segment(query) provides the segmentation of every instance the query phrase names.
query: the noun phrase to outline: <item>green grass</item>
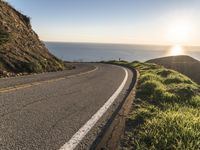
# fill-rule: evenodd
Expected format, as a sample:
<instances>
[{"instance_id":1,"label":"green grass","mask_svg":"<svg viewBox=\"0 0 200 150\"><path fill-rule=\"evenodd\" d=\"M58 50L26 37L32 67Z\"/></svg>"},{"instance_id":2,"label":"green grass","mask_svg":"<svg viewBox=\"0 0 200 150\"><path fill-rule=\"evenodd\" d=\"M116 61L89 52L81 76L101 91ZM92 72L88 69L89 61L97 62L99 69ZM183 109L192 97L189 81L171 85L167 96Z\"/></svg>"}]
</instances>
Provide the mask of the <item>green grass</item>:
<instances>
[{"instance_id":1,"label":"green grass","mask_svg":"<svg viewBox=\"0 0 200 150\"><path fill-rule=\"evenodd\" d=\"M175 149L186 150L195 150L200 149L200 90L199 86L187 77L175 71L167 69L158 65L152 64L135 62L131 63L126 63L122 63L135 68L140 72L139 82L137 87L136 98L134 102L132 111L127 120L126 125L126 129L125 136L123 140L121 145L122 149L133 149L150 150L156 149L171 150ZM118 61L117 64L121 64Z\"/></svg>"}]
</instances>

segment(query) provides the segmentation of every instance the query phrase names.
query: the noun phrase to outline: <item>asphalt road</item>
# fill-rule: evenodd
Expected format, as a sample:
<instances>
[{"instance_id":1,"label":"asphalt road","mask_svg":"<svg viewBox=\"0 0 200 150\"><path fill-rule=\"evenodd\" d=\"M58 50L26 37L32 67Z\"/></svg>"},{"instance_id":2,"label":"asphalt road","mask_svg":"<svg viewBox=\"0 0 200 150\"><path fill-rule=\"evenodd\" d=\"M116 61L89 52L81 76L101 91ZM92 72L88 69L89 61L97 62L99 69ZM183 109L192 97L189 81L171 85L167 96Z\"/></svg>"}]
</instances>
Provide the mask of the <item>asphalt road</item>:
<instances>
[{"instance_id":1,"label":"asphalt road","mask_svg":"<svg viewBox=\"0 0 200 150\"><path fill-rule=\"evenodd\" d=\"M128 77L126 81L125 80L126 73L122 67L102 64L76 64L76 69L74 70L52 73L48 73L36 75L32 75L7 79L0 79L0 150L59 150L64 145L69 142L72 138L91 118L114 94L122 84L122 82L125 82L123 89L106 112L81 140L79 142L75 149L90 149L93 143L106 124L108 120L112 115L112 114L127 95L133 76L131 71L127 69Z\"/></svg>"}]
</instances>

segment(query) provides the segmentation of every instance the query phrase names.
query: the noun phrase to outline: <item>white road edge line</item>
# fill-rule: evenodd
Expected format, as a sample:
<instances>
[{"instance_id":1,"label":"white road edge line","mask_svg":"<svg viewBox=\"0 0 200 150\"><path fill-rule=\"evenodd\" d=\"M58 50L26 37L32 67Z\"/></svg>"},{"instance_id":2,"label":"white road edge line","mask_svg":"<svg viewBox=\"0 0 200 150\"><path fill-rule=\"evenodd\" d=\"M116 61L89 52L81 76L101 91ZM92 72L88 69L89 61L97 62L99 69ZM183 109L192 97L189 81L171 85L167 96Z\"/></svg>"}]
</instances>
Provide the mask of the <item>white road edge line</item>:
<instances>
[{"instance_id":1,"label":"white road edge line","mask_svg":"<svg viewBox=\"0 0 200 150\"><path fill-rule=\"evenodd\" d=\"M74 150L76 147L82 140L91 129L104 114L109 108L113 103L115 100L119 95L123 89L128 79L128 73L127 69L123 68L125 72L125 76L123 81L119 87L115 92L101 108L92 116L90 120L85 123L72 137L69 141L62 146L59 150Z\"/></svg>"}]
</instances>

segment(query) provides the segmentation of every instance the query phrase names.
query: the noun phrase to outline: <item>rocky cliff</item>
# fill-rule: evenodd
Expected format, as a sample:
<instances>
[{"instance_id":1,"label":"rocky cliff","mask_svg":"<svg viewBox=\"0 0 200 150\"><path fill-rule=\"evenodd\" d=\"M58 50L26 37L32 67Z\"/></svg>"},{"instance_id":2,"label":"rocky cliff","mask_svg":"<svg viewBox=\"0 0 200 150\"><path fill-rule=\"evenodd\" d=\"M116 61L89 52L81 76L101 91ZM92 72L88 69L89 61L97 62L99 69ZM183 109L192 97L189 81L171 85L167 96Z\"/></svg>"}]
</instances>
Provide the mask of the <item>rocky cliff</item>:
<instances>
[{"instance_id":1,"label":"rocky cliff","mask_svg":"<svg viewBox=\"0 0 200 150\"><path fill-rule=\"evenodd\" d=\"M15 9L6 2L0 0L0 76L4 76L8 74L27 73L33 73L63 70L64 68L64 63L50 53L45 46L39 39L37 34L33 31L31 27L30 18L24 15Z\"/></svg>"}]
</instances>

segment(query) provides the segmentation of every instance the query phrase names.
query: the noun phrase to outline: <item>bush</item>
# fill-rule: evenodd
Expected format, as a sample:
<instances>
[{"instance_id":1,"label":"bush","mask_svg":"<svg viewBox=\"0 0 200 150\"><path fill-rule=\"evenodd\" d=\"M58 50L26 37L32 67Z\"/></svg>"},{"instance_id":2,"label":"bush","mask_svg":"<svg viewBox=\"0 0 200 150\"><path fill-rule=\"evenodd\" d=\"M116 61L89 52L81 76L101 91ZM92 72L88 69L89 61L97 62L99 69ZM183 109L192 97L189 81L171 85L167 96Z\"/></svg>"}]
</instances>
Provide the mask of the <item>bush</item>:
<instances>
[{"instance_id":1,"label":"bush","mask_svg":"<svg viewBox=\"0 0 200 150\"><path fill-rule=\"evenodd\" d=\"M143 75L141 75L140 80L141 84L142 83L146 81L156 80L157 81L163 81L161 80L163 79L158 76L152 73L147 73Z\"/></svg>"},{"instance_id":2,"label":"bush","mask_svg":"<svg viewBox=\"0 0 200 150\"><path fill-rule=\"evenodd\" d=\"M17 61L19 62L15 63L15 68L17 68L16 72L17 71L20 70L20 72L36 73L38 73L42 72L43 69L39 62L31 62Z\"/></svg>"},{"instance_id":3,"label":"bush","mask_svg":"<svg viewBox=\"0 0 200 150\"><path fill-rule=\"evenodd\" d=\"M9 33L6 32L1 29L0 30L0 44L7 43L5 42L9 41Z\"/></svg>"},{"instance_id":4,"label":"bush","mask_svg":"<svg viewBox=\"0 0 200 150\"><path fill-rule=\"evenodd\" d=\"M164 88L161 83L161 82L153 80L149 80L151 81L147 81L145 82L140 85L140 91L139 89L140 93L138 93L142 96L140 97L148 97L148 98L152 96L150 95L153 95L156 89L164 89Z\"/></svg>"},{"instance_id":5,"label":"bush","mask_svg":"<svg viewBox=\"0 0 200 150\"><path fill-rule=\"evenodd\" d=\"M192 80L185 77L178 75L175 76L174 74L173 76L169 76L164 82L166 84L170 84L174 83L172 84L177 83L177 84L182 83L193 84L193 82L191 81Z\"/></svg>"},{"instance_id":6,"label":"bush","mask_svg":"<svg viewBox=\"0 0 200 150\"><path fill-rule=\"evenodd\" d=\"M39 62L32 62L28 63L24 63L23 67L26 69L24 70L30 73L35 72L35 73L39 73L42 72L43 69Z\"/></svg>"},{"instance_id":7,"label":"bush","mask_svg":"<svg viewBox=\"0 0 200 150\"><path fill-rule=\"evenodd\" d=\"M186 86L182 86L176 87L178 88L173 90L175 91L172 91L180 97L180 99L184 100L187 99L185 100L190 99L193 97L193 96L197 94L197 89L191 86L190 86L184 85Z\"/></svg>"},{"instance_id":8,"label":"bush","mask_svg":"<svg viewBox=\"0 0 200 150\"><path fill-rule=\"evenodd\" d=\"M164 69L163 69L156 74L159 75L163 77L167 77L174 72L172 70Z\"/></svg>"},{"instance_id":9,"label":"bush","mask_svg":"<svg viewBox=\"0 0 200 150\"><path fill-rule=\"evenodd\" d=\"M195 108L200 108L200 95L195 95L197 96L193 96L189 102L188 100L188 104Z\"/></svg>"}]
</instances>

